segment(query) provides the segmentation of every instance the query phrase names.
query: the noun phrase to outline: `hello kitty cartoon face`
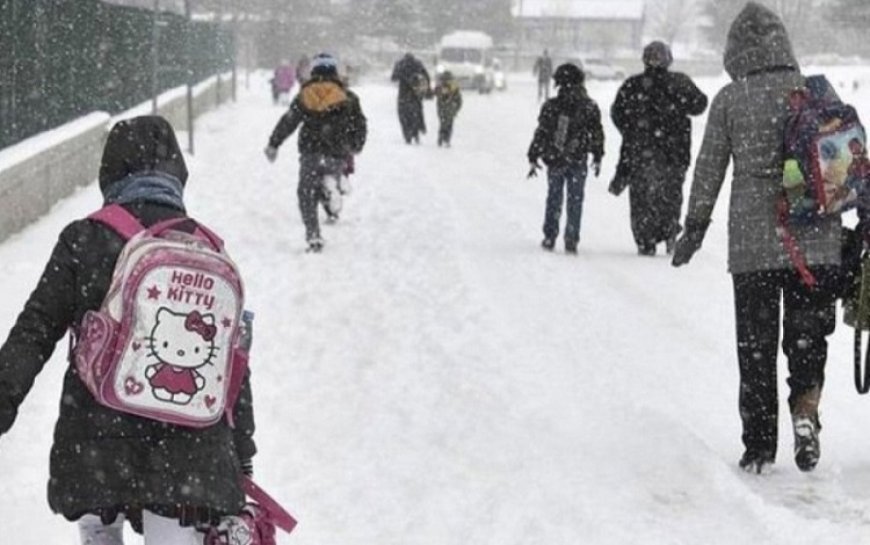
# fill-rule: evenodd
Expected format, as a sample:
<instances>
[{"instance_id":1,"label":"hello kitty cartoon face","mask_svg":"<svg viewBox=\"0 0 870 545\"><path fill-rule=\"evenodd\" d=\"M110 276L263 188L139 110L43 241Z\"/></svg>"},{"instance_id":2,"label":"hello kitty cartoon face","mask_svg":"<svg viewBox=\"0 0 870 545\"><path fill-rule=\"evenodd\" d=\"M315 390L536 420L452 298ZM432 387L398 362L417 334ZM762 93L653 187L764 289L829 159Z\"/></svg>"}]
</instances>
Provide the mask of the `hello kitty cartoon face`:
<instances>
[{"instance_id":1,"label":"hello kitty cartoon face","mask_svg":"<svg viewBox=\"0 0 870 545\"><path fill-rule=\"evenodd\" d=\"M165 307L161 307L157 312L155 324L148 339L150 354L162 363L178 368L195 369L207 364L211 363L216 353L215 338L217 332L214 316L210 314L200 314L197 310L189 313L176 313Z\"/></svg>"}]
</instances>

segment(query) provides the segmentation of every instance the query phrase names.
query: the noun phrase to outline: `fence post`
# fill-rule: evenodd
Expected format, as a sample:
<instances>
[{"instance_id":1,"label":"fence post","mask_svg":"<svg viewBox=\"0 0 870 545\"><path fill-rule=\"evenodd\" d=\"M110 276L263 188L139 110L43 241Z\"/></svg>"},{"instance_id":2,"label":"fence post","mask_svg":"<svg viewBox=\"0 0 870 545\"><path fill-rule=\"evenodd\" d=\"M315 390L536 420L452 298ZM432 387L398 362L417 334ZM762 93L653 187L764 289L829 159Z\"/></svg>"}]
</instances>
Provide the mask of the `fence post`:
<instances>
[{"instance_id":1,"label":"fence post","mask_svg":"<svg viewBox=\"0 0 870 545\"><path fill-rule=\"evenodd\" d=\"M193 52L192 37L193 33L192 24L192 16L190 0L185 0L185 13L188 26L185 39L186 47L186 51L185 55L186 61L187 83L186 96L187 108L188 142L188 152L194 156L194 122L195 118L193 94Z\"/></svg>"},{"instance_id":2,"label":"fence post","mask_svg":"<svg viewBox=\"0 0 870 545\"><path fill-rule=\"evenodd\" d=\"M152 114L157 116L158 112L159 76L159 20L159 0L154 0L152 24Z\"/></svg>"}]
</instances>

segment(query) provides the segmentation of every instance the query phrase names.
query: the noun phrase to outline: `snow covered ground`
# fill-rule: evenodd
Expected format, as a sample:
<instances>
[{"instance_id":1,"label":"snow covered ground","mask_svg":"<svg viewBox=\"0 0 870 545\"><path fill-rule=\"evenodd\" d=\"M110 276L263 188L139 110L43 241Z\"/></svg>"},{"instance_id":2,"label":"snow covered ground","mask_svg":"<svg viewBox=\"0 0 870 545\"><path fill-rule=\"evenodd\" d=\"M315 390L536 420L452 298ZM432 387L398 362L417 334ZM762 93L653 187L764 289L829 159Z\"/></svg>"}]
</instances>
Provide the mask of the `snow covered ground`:
<instances>
[{"instance_id":1,"label":"snow covered ground","mask_svg":"<svg viewBox=\"0 0 870 545\"><path fill-rule=\"evenodd\" d=\"M725 269L725 195L702 250L688 267L674 270L665 257L637 258L629 230L627 197L615 198L605 191L617 158L619 137L607 120L607 152L601 177L588 181L579 257L540 251L545 179L526 180L525 152L538 114L532 81L514 78L507 93L484 97L467 93L451 150L435 147L434 105L427 103L430 132L420 147L403 144L396 119L394 88L375 82L359 87L371 135L340 223L323 227L327 245L323 255L306 255L295 197L296 163L295 140L286 143L276 164L266 163L261 150L281 110L271 105L265 84L241 93L239 102L202 117L188 191L189 210L222 233L246 276L250 307L255 311L254 384L260 453L255 461L258 480L284 502L301 521L287 544L421 545L824 544L870 544L870 436L865 431L870 400L857 397L851 382L851 331L842 325L832 339L823 406L822 460L816 472L802 475L792 464L790 423L783 409L778 465L771 476L744 475L735 468L740 450L731 284ZM56 415L65 350L62 342L23 406L15 428L0 440L0 542L19 545L76 544L76 527L49 512L44 500L51 432ZM7 331L37 279L61 226L95 209L101 201L94 185L57 205L49 216L0 245L0 331ZM591 82L590 92L607 112L618 84ZM860 106L870 104L868 91L848 88L847 98ZM711 96L724 80L701 80ZM698 143L704 120L695 123Z\"/></svg>"}]
</instances>

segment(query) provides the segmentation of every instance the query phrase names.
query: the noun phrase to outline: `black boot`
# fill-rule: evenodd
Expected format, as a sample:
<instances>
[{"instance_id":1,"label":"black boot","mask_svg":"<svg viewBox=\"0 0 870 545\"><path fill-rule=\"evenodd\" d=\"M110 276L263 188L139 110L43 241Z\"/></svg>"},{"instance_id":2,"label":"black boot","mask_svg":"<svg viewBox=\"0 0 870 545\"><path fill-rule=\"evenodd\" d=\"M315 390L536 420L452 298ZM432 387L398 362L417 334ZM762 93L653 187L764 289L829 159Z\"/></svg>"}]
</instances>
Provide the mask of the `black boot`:
<instances>
[{"instance_id":1,"label":"black boot","mask_svg":"<svg viewBox=\"0 0 870 545\"><path fill-rule=\"evenodd\" d=\"M541 245L544 250L551 251L554 249L555 244L555 240L550 238L544 238L541 243Z\"/></svg>"},{"instance_id":2,"label":"black boot","mask_svg":"<svg viewBox=\"0 0 870 545\"><path fill-rule=\"evenodd\" d=\"M578 249L577 251L578 242L573 240L566 240L565 243L565 252L568 254L577 254Z\"/></svg>"},{"instance_id":3,"label":"black boot","mask_svg":"<svg viewBox=\"0 0 870 545\"><path fill-rule=\"evenodd\" d=\"M772 467L774 461L774 457L772 453L766 451L746 450L738 463L739 467L747 473L758 474L768 473Z\"/></svg>"}]
</instances>

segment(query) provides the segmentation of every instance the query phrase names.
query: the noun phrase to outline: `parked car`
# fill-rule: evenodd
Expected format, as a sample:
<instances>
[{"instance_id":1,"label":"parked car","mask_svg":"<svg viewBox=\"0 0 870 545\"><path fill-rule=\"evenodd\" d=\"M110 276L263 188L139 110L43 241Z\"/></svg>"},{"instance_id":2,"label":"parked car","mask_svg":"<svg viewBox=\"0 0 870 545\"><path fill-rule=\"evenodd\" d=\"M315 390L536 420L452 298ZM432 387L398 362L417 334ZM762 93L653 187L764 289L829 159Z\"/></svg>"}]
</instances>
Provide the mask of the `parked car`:
<instances>
[{"instance_id":1,"label":"parked car","mask_svg":"<svg viewBox=\"0 0 870 545\"><path fill-rule=\"evenodd\" d=\"M505 91L507 88L507 83L505 71L503 70L500 59L493 59L493 85L495 90L501 91Z\"/></svg>"},{"instance_id":2,"label":"parked car","mask_svg":"<svg viewBox=\"0 0 870 545\"><path fill-rule=\"evenodd\" d=\"M580 66L584 71L588 78L602 80L620 80L625 79L625 73L623 69L615 66L603 59L595 58L586 58L581 61Z\"/></svg>"},{"instance_id":3,"label":"parked car","mask_svg":"<svg viewBox=\"0 0 870 545\"><path fill-rule=\"evenodd\" d=\"M554 57L555 64L559 64L565 62L569 62L574 64L581 68L589 79L600 80L620 80L625 79L626 75L624 70L620 67L614 65L605 59L596 57L590 57L577 53L557 53Z\"/></svg>"}]
</instances>

